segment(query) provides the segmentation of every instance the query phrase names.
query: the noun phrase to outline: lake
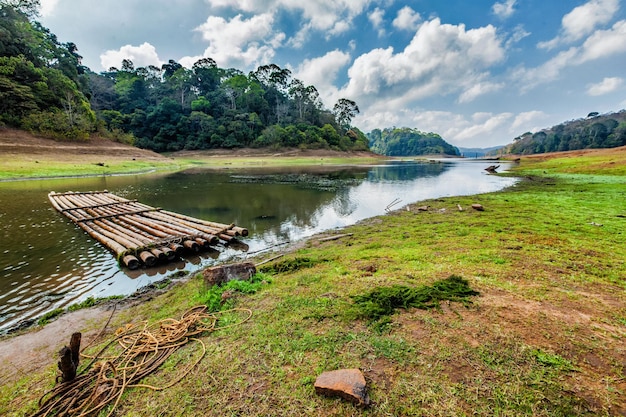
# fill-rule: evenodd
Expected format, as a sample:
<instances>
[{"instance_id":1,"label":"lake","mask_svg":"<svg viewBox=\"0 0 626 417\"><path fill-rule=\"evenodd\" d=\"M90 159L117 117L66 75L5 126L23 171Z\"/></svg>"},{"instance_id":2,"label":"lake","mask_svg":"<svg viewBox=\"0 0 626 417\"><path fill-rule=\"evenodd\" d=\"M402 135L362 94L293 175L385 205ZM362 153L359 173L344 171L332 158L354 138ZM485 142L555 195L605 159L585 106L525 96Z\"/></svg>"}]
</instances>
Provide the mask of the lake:
<instances>
[{"instance_id":1,"label":"lake","mask_svg":"<svg viewBox=\"0 0 626 417\"><path fill-rule=\"evenodd\" d=\"M26 321L36 319L49 311L82 301L87 298L130 294L142 287L182 270L193 272L219 262L244 259L251 254L273 249L327 230L344 227L424 199L497 191L513 184L516 179L489 175L483 170L493 162L474 160L443 160L439 161L394 161L372 166L326 166L283 168L259 168L224 170L191 169L187 171L134 175L5 182L0 183L0 272L0 332L4 332ZM143 203L198 218L248 228L250 235L237 244L185 257L167 266L131 271L120 267L111 253L51 207L47 197L49 192L90 191L107 190L128 199L136 199Z\"/></svg>"}]
</instances>

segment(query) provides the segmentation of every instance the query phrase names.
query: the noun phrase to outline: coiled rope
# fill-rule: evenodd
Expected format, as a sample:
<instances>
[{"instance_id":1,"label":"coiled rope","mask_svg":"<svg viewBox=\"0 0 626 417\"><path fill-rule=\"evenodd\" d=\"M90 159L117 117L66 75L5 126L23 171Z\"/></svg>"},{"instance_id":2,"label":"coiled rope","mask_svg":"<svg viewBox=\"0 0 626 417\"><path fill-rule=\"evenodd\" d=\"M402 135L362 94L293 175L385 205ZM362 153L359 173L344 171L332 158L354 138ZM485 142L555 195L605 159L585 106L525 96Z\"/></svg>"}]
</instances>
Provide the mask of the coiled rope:
<instances>
[{"instance_id":1,"label":"coiled rope","mask_svg":"<svg viewBox=\"0 0 626 417\"><path fill-rule=\"evenodd\" d=\"M181 320L165 319L152 325L142 322L137 325L128 325L123 329L118 329L115 338L109 342L94 356L80 354L91 360L75 379L60 384L42 396L39 402L39 409L32 417L63 416L74 416L83 417L96 415L108 405L113 404L107 416L114 412L125 390L132 387L140 387L156 390L162 390L170 387L182 380L203 358L206 353L206 348L203 341L193 336L238 325L250 319L252 311L248 309L233 309L208 314L206 306L197 306L184 313ZM198 343L202 353L178 378L161 388L139 382L155 371L179 348L191 341ZM219 327L217 325L220 314L236 311L245 313L245 317L236 323ZM114 354L104 355L112 349Z\"/></svg>"}]
</instances>

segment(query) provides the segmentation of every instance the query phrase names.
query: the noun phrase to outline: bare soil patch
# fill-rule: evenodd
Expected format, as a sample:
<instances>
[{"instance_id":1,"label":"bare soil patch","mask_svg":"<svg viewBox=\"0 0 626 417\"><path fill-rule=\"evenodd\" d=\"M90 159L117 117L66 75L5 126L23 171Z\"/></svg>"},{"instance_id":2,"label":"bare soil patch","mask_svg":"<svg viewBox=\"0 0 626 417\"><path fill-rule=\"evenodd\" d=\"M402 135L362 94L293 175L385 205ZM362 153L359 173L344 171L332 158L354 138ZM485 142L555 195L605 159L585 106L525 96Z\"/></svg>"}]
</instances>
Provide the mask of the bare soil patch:
<instances>
[{"instance_id":1,"label":"bare soil patch","mask_svg":"<svg viewBox=\"0 0 626 417\"><path fill-rule=\"evenodd\" d=\"M567 151L546 153L521 156L523 159L536 160L547 160L555 158L567 157L596 156L600 157L604 156L611 157L626 157L626 146L621 146L623 147L599 149L586 149Z\"/></svg>"},{"instance_id":2,"label":"bare soil patch","mask_svg":"<svg viewBox=\"0 0 626 417\"><path fill-rule=\"evenodd\" d=\"M84 158L107 159L124 159L133 158L151 161L168 161L168 158L151 151L138 148L97 136L92 137L85 141L57 141L33 135L27 132L15 129L0 128L0 153L7 155L22 156L33 159L52 160L59 162L87 162Z\"/></svg>"}]
</instances>

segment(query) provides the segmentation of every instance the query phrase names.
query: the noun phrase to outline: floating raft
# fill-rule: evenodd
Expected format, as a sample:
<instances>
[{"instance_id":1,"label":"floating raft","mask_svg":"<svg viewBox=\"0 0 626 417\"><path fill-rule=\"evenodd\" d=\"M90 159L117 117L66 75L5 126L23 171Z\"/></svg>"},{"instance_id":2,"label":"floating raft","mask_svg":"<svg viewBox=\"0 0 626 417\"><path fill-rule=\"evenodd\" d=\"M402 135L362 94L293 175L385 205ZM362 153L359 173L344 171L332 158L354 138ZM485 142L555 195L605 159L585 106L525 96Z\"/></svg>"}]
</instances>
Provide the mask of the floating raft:
<instances>
[{"instance_id":1,"label":"floating raft","mask_svg":"<svg viewBox=\"0 0 626 417\"><path fill-rule=\"evenodd\" d=\"M185 251L197 252L224 241L231 242L238 236L248 236L248 230L240 227L207 221L156 208L140 203L136 200L128 200L113 194L106 191L56 193L51 191L48 196L52 206L79 226L91 236L116 254L118 260L130 269L137 269L141 264L152 266L159 262L173 261L176 257Z\"/></svg>"}]
</instances>

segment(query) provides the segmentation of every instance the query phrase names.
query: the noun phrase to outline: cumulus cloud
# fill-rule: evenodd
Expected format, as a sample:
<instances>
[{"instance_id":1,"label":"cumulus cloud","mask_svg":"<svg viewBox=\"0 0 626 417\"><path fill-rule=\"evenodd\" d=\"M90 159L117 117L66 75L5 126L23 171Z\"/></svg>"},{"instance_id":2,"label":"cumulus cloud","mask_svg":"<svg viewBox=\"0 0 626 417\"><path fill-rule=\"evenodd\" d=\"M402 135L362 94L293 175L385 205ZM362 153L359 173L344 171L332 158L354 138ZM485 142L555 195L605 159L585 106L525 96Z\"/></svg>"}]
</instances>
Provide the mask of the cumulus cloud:
<instances>
[{"instance_id":1,"label":"cumulus cloud","mask_svg":"<svg viewBox=\"0 0 626 417\"><path fill-rule=\"evenodd\" d=\"M518 114L511 125L509 132L516 134L520 132L535 131L539 129L535 125L541 121L546 119L547 114L542 111L534 110L533 111L523 112Z\"/></svg>"},{"instance_id":2,"label":"cumulus cloud","mask_svg":"<svg viewBox=\"0 0 626 417\"><path fill-rule=\"evenodd\" d=\"M108 69L112 67L121 68L122 61L125 59L131 60L136 68L141 67L145 67L152 65L160 67L165 62L160 59L154 46L147 42L145 42L138 46L127 45L123 46L118 50L109 50L100 55L100 60L102 67Z\"/></svg>"},{"instance_id":3,"label":"cumulus cloud","mask_svg":"<svg viewBox=\"0 0 626 417\"><path fill-rule=\"evenodd\" d=\"M458 99L458 103L465 103L470 102L482 95L498 91L505 87L503 83L483 82L479 82L471 86L460 95Z\"/></svg>"},{"instance_id":4,"label":"cumulus cloud","mask_svg":"<svg viewBox=\"0 0 626 417\"><path fill-rule=\"evenodd\" d=\"M313 1L291 0L207 0L211 6L216 7L230 8L243 11L250 13L273 13L280 9L302 14L304 20L303 24L308 25L315 30L326 31L332 34L342 33L349 28L354 17L362 13L371 0L319 0Z\"/></svg>"},{"instance_id":5,"label":"cumulus cloud","mask_svg":"<svg viewBox=\"0 0 626 417\"><path fill-rule=\"evenodd\" d=\"M495 3L492 7L492 12L500 18L504 19L509 17L513 15L515 11L514 7L516 3L516 0L506 0L505 2Z\"/></svg>"},{"instance_id":6,"label":"cumulus cloud","mask_svg":"<svg viewBox=\"0 0 626 417\"><path fill-rule=\"evenodd\" d=\"M60 0L41 0L40 3L40 9L39 11L42 17L46 17L52 15L54 12L56 8L59 1Z\"/></svg>"},{"instance_id":7,"label":"cumulus cloud","mask_svg":"<svg viewBox=\"0 0 626 417\"><path fill-rule=\"evenodd\" d=\"M399 10L397 16L392 23L395 28L403 30L417 30L421 18L420 14L415 11L409 6L406 6Z\"/></svg>"},{"instance_id":8,"label":"cumulus cloud","mask_svg":"<svg viewBox=\"0 0 626 417\"><path fill-rule=\"evenodd\" d=\"M339 71L350 63L350 54L337 50L333 50L320 57L304 60L293 73L295 78L302 80L305 84L315 86L318 90L325 105L329 107L339 98L337 95L338 90L334 85Z\"/></svg>"},{"instance_id":9,"label":"cumulus cloud","mask_svg":"<svg viewBox=\"0 0 626 417\"><path fill-rule=\"evenodd\" d=\"M519 81L522 85L522 91L527 91L537 86L554 80L558 78L562 70L569 67L578 66L588 62L617 55L626 52L626 19L615 23L611 29L597 31L587 38L581 47L572 47L565 51L560 52L554 57L538 67L528 69L526 68L521 68L513 72L513 79Z\"/></svg>"},{"instance_id":10,"label":"cumulus cloud","mask_svg":"<svg viewBox=\"0 0 626 417\"><path fill-rule=\"evenodd\" d=\"M368 18L372 24L374 28L378 31L378 35L381 36L385 34L385 30L383 26L384 21L384 17L385 11L377 7L376 9L371 12L368 16Z\"/></svg>"},{"instance_id":11,"label":"cumulus cloud","mask_svg":"<svg viewBox=\"0 0 626 417\"><path fill-rule=\"evenodd\" d=\"M488 112L477 112L468 116L446 111L425 111L423 112L416 112L412 118L412 122L423 131L428 131L437 132L447 141L454 144L459 145L472 139L481 139L485 142L496 140L502 142L502 138L497 137L497 132L504 129L513 117L513 113L505 112L496 114Z\"/></svg>"},{"instance_id":12,"label":"cumulus cloud","mask_svg":"<svg viewBox=\"0 0 626 417\"><path fill-rule=\"evenodd\" d=\"M550 50L562 44L568 44L579 40L592 33L597 27L610 22L619 9L619 0L592 0L584 4L575 8L562 18L562 24L559 35L551 40L539 43L538 47L544 49Z\"/></svg>"},{"instance_id":13,"label":"cumulus cloud","mask_svg":"<svg viewBox=\"0 0 626 417\"><path fill-rule=\"evenodd\" d=\"M244 19L242 15L238 15L229 20L216 16L209 16L206 22L195 29L202 34L202 39L209 42L209 47L204 51L204 56L213 58L221 66L240 66L247 67L253 64L270 62L275 54L274 48L280 47L285 38L285 34L281 32L274 32L273 25L274 19L272 14L267 13L253 16L249 19Z\"/></svg>"},{"instance_id":14,"label":"cumulus cloud","mask_svg":"<svg viewBox=\"0 0 626 417\"><path fill-rule=\"evenodd\" d=\"M345 95L361 102L396 104L400 108L408 102L436 95L444 95L466 91L479 80L485 77L485 70L504 59L504 50L493 26L487 26L475 29L466 30L464 25L441 24L440 19L434 19L421 25L409 45L401 52L395 53L392 47L375 49L358 57L348 71L349 81L344 90Z\"/></svg>"},{"instance_id":15,"label":"cumulus cloud","mask_svg":"<svg viewBox=\"0 0 626 417\"><path fill-rule=\"evenodd\" d=\"M587 94L591 96L598 96L610 93L615 91L623 85L624 79L617 77L606 77L600 82L595 84L591 84L587 86Z\"/></svg>"}]
</instances>

